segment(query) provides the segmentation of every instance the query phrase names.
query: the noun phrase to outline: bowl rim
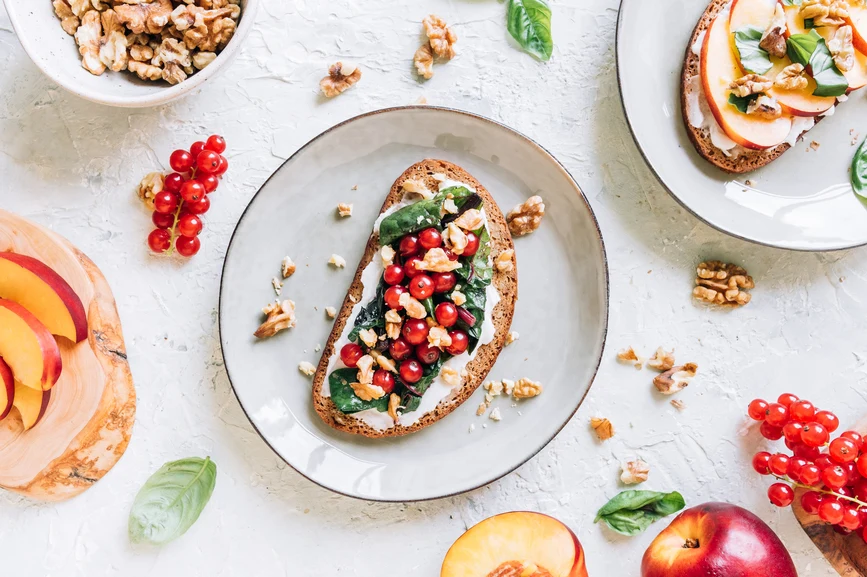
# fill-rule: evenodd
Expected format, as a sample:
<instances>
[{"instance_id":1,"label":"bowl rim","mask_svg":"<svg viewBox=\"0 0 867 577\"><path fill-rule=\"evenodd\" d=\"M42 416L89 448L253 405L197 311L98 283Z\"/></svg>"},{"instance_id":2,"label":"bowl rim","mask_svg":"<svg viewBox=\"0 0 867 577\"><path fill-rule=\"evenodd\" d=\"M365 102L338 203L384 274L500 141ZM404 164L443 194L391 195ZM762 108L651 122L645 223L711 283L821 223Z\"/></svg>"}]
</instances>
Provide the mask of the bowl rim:
<instances>
[{"instance_id":1,"label":"bowl rim","mask_svg":"<svg viewBox=\"0 0 867 577\"><path fill-rule=\"evenodd\" d=\"M237 30L228 44L211 64L191 76L179 84L161 88L148 95L129 97L107 96L99 91L92 90L85 86L60 80L36 55L36 48L29 38L23 34L17 10L19 5L24 6L26 3L15 0L2 0L16 36L30 59L49 79L69 92L86 100L103 105L126 108L142 108L158 106L179 98L199 87L210 78L216 75L240 48L243 40L253 27L260 0L247 0ZM22 14L21 19L26 18Z\"/></svg>"},{"instance_id":2,"label":"bowl rim","mask_svg":"<svg viewBox=\"0 0 867 577\"><path fill-rule=\"evenodd\" d=\"M480 114L450 107L425 105L404 105L377 109L362 113L337 123L326 129L301 146L276 168L249 200L241 214L230 236L220 273L220 283L217 310L217 324L220 353L231 389L241 409L256 433L278 458L307 480L333 493L363 501L374 502L426 502L461 495L491 484L507 476L531 460L550 444L574 418L595 384L605 353L610 323L610 274L606 247L597 216L579 183L565 166L546 148L527 135L503 123ZM373 116L410 110L434 111L467 116L506 130L540 151L552 161L555 168L560 170L567 178L582 202L594 228L600 250L600 261L603 285L603 303L600 347L587 389L568 418L548 437L511 468L481 483L452 492L417 498L397 498L362 496L340 490L312 477L289 462L262 432L241 400L231 376L224 350L222 315L225 273L229 255L241 222L250 210L258 195L281 169L306 149L330 133L348 124Z\"/></svg>"}]
</instances>

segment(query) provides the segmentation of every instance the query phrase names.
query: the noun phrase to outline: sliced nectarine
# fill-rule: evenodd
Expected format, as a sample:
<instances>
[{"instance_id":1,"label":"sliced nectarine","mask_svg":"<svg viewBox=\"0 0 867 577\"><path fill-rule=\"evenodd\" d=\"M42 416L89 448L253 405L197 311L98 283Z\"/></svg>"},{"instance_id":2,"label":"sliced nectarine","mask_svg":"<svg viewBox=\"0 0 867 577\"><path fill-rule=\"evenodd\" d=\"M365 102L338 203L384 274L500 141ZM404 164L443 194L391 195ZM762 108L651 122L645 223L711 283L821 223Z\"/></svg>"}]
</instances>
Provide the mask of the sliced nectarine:
<instances>
[{"instance_id":1,"label":"sliced nectarine","mask_svg":"<svg viewBox=\"0 0 867 577\"><path fill-rule=\"evenodd\" d=\"M808 84L806 88L798 90L787 90L774 86L767 93L776 99L780 105L784 114L795 116L817 116L827 111L836 104L836 97L822 97L813 95L817 85L814 79L808 76ZM784 68L793 62L786 58L777 62L771 70L765 75L773 80Z\"/></svg>"},{"instance_id":2,"label":"sliced nectarine","mask_svg":"<svg viewBox=\"0 0 867 577\"><path fill-rule=\"evenodd\" d=\"M35 426L44 416L48 406L51 395L51 390L42 391L30 388L25 386L20 383L16 383L14 405L18 410L21 417L25 430L28 430Z\"/></svg>"},{"instance_id":3,"label":"sliced nectarine","mask_svg":"<svg viewBox=\"0 0 867 577\"><path fill-rule=\"evenodd\" d=\"M528 512L511 512L488 518L469 529L450 548L444 560L441 571L441 577L487 577L500 574L555 577L587 577L583 549L575 536L569 528L558 520L543 514Z\"/></svg>"},{"instance_id":4,"label":"sliced nectarine","mask_svg":"<svg viewBox=\"0 0 867 577\"><path fill-rule=\"evenodd\" d=\"M741 77L740 65L730 45L728 19L717 17L711 25L705 37L701 57L701 79L710 110L718 123L729 137L737 143L747 148L761 150L773 147L784 141L790 132L792 123L791 119L786 117L770 120L744 114L728 102L730 91L728 87L730 80Z\"/></svg>"},{"instance_id":5,"label":"sliced nectarine","mask_svg":"<svg viewBox=\"0 0 867 577\"><path fill-rule=\"evenodd\" d=\"M20 304L0 298L0 354L11 368L16 380L29 387L41 390L48 390L55 384L61 373L62 365L60 350L54 338L44 325L31 313Z\"/></svg>"},{"instance_id":6,"label":"sliced nectarine","mask_svg":"<svg viewBox=\"0 0 867 577\"><path fill-rule=\"evenodd\" d=\"M11 369L4 360L0 357L0 421L7 417L13 405L15 388L14 378Z\"/></svg>"},{"instance_id":7,"label":"sliced nectarine","mask_svg":"<svg viewBox=\"0 0 867 577\"><path fill-rule=\"evenodd\" d=\"M87 338L87 323L85 310L80 299L66 281L52 269L37 259L16 253L0 253L0 297L21 304L37 317L48 329L51 333L78 342Z\"/></svg>"},{"instance_id":8,"label":"sliced nectarine","mask_svg":"<svg viewBox=\"0 0 867 577\"><path fill-rule=\"evenodd\" d=\"M856 5L851 3L847 7L849 14L848 22L853 27L853 43L855 48L863 54L867 54L867 7Z\"/></svg>"},{"instance_id":9,"label":"sliced nectarine","mask_svg":"<svg viewBox=\"0 0 867 577\"><path fill-rule=\"evenodd\" d=\"M729 19L730 29L733 33L744 26L753 26L764 30L771 24L778 0L733 0Z\"/></svg>"}]
</instances>

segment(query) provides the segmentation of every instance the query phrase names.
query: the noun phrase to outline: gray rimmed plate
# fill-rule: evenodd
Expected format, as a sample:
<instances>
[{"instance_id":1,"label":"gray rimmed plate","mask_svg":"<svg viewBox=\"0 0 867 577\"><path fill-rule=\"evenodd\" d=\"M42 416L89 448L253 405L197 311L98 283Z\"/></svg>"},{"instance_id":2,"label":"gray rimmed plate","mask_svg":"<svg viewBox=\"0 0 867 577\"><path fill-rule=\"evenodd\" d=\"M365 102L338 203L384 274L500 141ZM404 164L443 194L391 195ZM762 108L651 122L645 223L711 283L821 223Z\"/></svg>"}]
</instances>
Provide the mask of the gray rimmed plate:
<instances>
[{"instance_id":1,"label":"gray rimmed plate","mask_svg":"<svg viewBox=\"0 0 867 577\"><path fill-rule=\"evenodd\" d=\"M480 487L513 470L541 450L571 418L589 390L600 361L607 329L608 279L604 247L595 217L576 183L554 157L533 141L494 121L460 111L429 107L403 107L368 113L335 126L300 149L264 185L249 204L234 233L224 265L219 314L222 349L230 381L245 412L264 440L293 468L321 486L353 497L386 501L409 501L443 497ZM332 327L324 307L340 307L379 209L394 180L411 164L432 156L460 164L486 186L504 211L538 193L549 208L540 230L516 241L520 296L512 328L522 336L505 350L488 377L494 379L527 377L544 383L544 393L515 407L504 397L495 401L504 417L500 423L475 416L482 390L447 417L423 431L401 438L376 440L340 433L321 422L311 403L311 380L296 369L302 360L316 364ZM298 271L286 281L282 296L296 301L297 327L260 342L252 336L262 319L258 311L275 296L270 284L286 254L295 260ZM355 205L351 218L340 219L335 212L339 201ZM326 263L334 252L348 260L346 269L336 269Z\"/></svg>"},{"instance_id":2,"label":"gray rimmed plate","mask_svg":"<svg viewBox=\"0 0 867 577\"><path fill-rule=\"evenodd\" d=\"M678 202L704 222L728 234L765 245L789 249L815 251L836 250L867 244L867 209L853 192L849 182L849 168L858 138L867 135L867 129L859 117L863 108L863 91L853 93L848 101L837 107L834 114L808 132L806 138L769 165L752 173L735 177L715 168L696 153L686 133L681 114L680 75L686 49L697 22L710 0L621 0L616 43L618 77L624 109L636 143L653 172ZM813 140L820 144L816 151L809 145ZM649 40L648 31L656 31Z\"/></svg>"}]
</instances>

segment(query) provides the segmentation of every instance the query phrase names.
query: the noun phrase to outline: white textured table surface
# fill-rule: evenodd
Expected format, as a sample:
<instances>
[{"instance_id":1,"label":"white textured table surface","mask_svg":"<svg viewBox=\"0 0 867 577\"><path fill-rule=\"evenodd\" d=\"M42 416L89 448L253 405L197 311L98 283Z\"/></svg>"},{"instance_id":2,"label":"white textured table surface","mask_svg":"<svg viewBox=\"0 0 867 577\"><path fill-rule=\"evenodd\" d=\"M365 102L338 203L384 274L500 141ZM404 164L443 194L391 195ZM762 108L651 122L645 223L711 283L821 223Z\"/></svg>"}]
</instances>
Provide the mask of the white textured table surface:
<instances>
[{"instance_id":1,"label":"white textured table surface","mask_svg":"<svg viewBox=\"0 0 867 577\"><path fill-rule=\"evenodd\" d=\"M638 454L653 467L647 489L682 491L689 505L722 499L748 507L770 523L789 547L801 576L834 574L787 510L775 510L765 499L766 480L751 472L748 459L764 443L744 419L745 405L756 395L774 397L788 389L836 412L846 424L861 416L867 395L867 264L863 250L826 254L798 254L755 246L715 232L685 212L663 191L644 164L626 128L617 90L614 57L617 0L563 0L554 2L555 57L546 65L515 49L504 28L504 5L493 0L367 1L266 0L241 56L224 75L182 102L154 109L129 111L96 106L68 94L43 77L21 48L0 8L0 204L70 238L102 268L116 295L138 394L137 420L129 450L113 471L92 489L70 502L48 506L0 492L0 554L6 570L21 577L57 575L403 575L436 576L445 551L467 526L505 510L530 509L555 515L575 529L586 550L591 576L638 575L642 553L665 522L634 538L619 537L592 523L594 511L618 491L619 460ZM486 488L446 500L406 505L367 503L334 495L310 483L284 464L255 433L234 398L220 358L216 309L221 264L234 224L258 186L300 145L338 121L375 108L413 103L423 96L432 104L461 108L491 117L535 138L563 162L581 184L600 221L608 251L611 276L611 319L606 358L587 401L555 441L519 470ZM227 136L231 169L206 217L202 252L186 264L149 256L145 242L151 220L133 191L144 173L166 167L169 152L214 131ZM219 464L219 478L211 504L185 537L161 549L137 549L128 544L126 522L133 496L148 476L168 459L209 454ZM695 264L706 257L741 262L757 280L753 303L741 310L722 312L698 307L689 299ZM698 362L701 376L680 397L688 407L680 413L651 391L650 374L615 363L615 350L630 345L647 353L660 344L675 347L678 360ZM411 73L411 56L419 44L420 20L432 11L456 26L461 54L424 84ZM318 83L329 63L341 58L359 61L365 72L360 85L329 103L318 96ZM600 445L587 425L593 415L608 416L619 430L615 439Z\"/></svg>"}]
</instances>

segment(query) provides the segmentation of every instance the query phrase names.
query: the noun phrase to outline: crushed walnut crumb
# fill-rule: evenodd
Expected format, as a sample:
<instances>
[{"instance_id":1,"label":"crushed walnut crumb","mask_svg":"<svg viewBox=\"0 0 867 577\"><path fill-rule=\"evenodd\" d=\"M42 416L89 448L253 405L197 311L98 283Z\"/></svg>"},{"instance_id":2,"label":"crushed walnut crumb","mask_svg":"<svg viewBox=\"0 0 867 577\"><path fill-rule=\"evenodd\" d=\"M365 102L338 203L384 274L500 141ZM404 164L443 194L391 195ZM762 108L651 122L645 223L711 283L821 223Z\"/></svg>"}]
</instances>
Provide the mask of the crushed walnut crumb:
<instances>
[{"instance_id":1,"label":"crushed walnut crumb","mask_svg":"<svg viewBox=\"0 0 867 577\"><path fill-rule=\"evenodd\" d=\"M667 371L673 367L675 362L674 351L667 351L662 347L658 347L653 356L646 363L649 368L662 372Z\"/></svg>"},{"instance_id":2,"label":"crushed walnut crumb","mask_svg":"<svg viewBox=\"0 0 867 577\"><path fill-rule=\"evenodd\" d=\"M282 261L281 266L281 272L284 279L288 278L295 273L297 267L289 256L285 256Z\"/></svg>"},{"instance_id":3,"label":"crushed walnut crumb","mask_svg":"<svg viewBox=\"0 0 867 577\"><path fill-rule=\"evenodd\" d=\"M336 318L337 313L337 309L333 306L329 306L324 308L327 316L332 319Z\"/></svg>"},{"instance_id":4,"label":"crushed walnut crumb","mask_svg":"<svg viewBox=\"0 0 867 577\"><path fill-rule=\"evenodd\" d=\"M636 353L632 347L629 347L618 352L616 357L619 362L626 364L632 364L638 370L642 369L643 365L643 361Z\"/></svg>"},{"instance_id":5,"label":"crushed walnut crumb","mask_svg":"<svg viewBox=\"0 0 867 577\"><path fill-rule=\"evenodd\" d=\"M676 399L671 399L670 404L680 411L681 411L685 410L686 406L686 405L682 400Z\"/></svg>"},{"instance_id":6,"label":"crushed walnut crumb","mask_svg":"<svg viewBox=\"0 0 867 577\"><path fill-rule=\"evenodd\" d=\"M300 362L298 367L300 372L301 372L307 376L312 376L316 373L316 368L312 363L305 361Z\"/></svg>"},{"instance_id":7,"label":"crushed walnut crumb","mask_svg":"<svg viewBox=\"0 0 867 577\"><path fill-rule=\"evenodd\" d=\"M276 277L272 277L271 282L272 286L277 296L279 297L282 291L283 285L283 283Z\"/></svg>"},{"instance_id":8,"label":"crushed walnut crumb","mask_svg":"<svg viewBox=\"0 0 867 577\"><path fill-rule=\"evenodd\" d=\"M328 98L332 98L342 93L355 84L361 79L361 70L357 66L347 63L337 62L329 67L329 74L320 81L320 88L323 94Z\"/></svg>"},{"instance_id":9,"label":"crushed walnut crumb","mask_svg":"<svg viewBox=\"0 0 867 577\"><path fill-rule=\"evenodd\" d=\"M291 300L283 300L285 301L272 303L261 309L267 318L254 333L254 336L261 339L272 337L283 330L295 327L296 323L295 310L295 303Z\"/></svg>"},{"instance_id":10,"label":"crushed walnut crumb","mask_svg":"<svg viewBox=\"0 0 867 577\"><path fill-rule=\"evenodd\" d=\"M600 441L605 441L613 437L615 433L612 423L606 418L593 417L590 422L591 426L595 432Z\"/></svg>"},{"instance_id":11,"label":"crushed walnut crumb","mask_svg":"<svg viewBox=\"0 0 867 577\"><path fill-rule=\"evenodd\" d=\"M499 407L495 407L491 412L489 416L489 418L493 421L498 422L502 420L502 416Z\"/></svg>"},{"instance_id":12,"label":"crushed walnut crumb","mask_svg":"<svg viewBox=\"0 0 867 577\"><path fill-rule=\"evenodd\" d=\"M641 459L635 459L621 464L622 472L620 477L622 482L625 484L636 484L641 483L647 480L649 475L650 469L649 465Z\"/></svg>"},{"instance_id":13,"label":"crushed walnut crumb","mask_svg":"<svg viewBox=\"0 0 867 577\"><path fill-rule=\"evenodd\" d=\"M332 254L330 259L327 263L332 265L336 268L344 268L346 264L346 260L342 257L336 254Z\"/></svg>"},{"instance_id":14,"label":"crushed walnut crumb","mask_svg":"<svg viewBox=\"0 0 867 577\"><path fill-rule=\"evenodd\" d=\"M670 395L679 392L688 386L691 380L696 375L698 367L695 363L687 363L685 365L674 367L654 378L653 383L659 392L666 395Z\"/></svg>"},{"instance_id":15,"label":"crushed walnut crumb","mask_svg":"<svg viewBox=\"0 0 867 577\"><path fill-rule=\"evenodd\" d=\"M515 331L510 331L507 336L505 341L505 345L508 346L512 344L519 339L519 333Z\"/></svg>"},{"instance_id":16,"label":"crushed walnut crumb","mask_svg":"<svg viewBox=\"0 0 867 577\"><path fill-rule=\"evenodd\" d=\"M337 206L337 212L340 217L350 217L352 214L353 204L349 203L339 203Z\"/></svg>"}]
</instances>

